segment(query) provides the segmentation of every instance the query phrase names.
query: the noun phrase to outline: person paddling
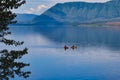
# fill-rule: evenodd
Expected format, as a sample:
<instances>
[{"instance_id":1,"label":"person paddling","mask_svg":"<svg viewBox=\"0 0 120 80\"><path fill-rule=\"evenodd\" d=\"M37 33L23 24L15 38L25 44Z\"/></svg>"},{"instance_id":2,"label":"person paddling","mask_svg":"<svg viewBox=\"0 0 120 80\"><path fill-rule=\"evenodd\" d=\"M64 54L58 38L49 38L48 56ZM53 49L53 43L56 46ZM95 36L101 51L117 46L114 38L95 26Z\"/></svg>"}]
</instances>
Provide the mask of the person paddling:
<instances>
[{"instance_id":1,"label":"person paddling","mask_svg":"<svg viewBox=\"0 0 120 80\"><path fill-rule=\"evenodd\" d=\"M70 47L74 50L75 49L77 49L77 46L72 45L74 46Z\"/></svg>"},{"instance_id":2,"label":"person paddling","mask_svg":"<svg viewBox=\"0 0 120 80\"><path fill-rule=\"evenodd\" d=\"M70 48L65 45L64 48L64 50L66 50Z\"/></svg>"}]
</instances>

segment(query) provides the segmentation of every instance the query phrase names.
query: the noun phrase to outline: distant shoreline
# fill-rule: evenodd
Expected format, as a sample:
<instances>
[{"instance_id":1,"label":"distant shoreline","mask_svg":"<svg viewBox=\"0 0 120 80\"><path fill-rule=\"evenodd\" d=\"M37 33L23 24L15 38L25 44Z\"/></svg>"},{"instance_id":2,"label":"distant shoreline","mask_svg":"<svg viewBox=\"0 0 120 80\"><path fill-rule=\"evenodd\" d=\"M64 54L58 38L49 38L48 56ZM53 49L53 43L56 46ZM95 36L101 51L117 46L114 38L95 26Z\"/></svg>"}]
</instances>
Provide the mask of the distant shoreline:
<instances>
[{"instance_id":1,"label":"distant shoreline","mask_svg":"<svg viewBox=\"0 0 120 80\"><path fill-rule=\"evenodd\" d=\"M70 23L56 24L11 24L8 26L41 26L39 25L51 26L58 25L56 26L62 25L60 26L64 25L68 25L77 26L82 26L95 27L96 26L97 27L101 27L108 26L106 27L111 26L116 26L120 27L120 22L118 21L114 22L102 22L98 23L100 22L94 23L95 22L89 23Z\"/></svg>"}]
</instances>

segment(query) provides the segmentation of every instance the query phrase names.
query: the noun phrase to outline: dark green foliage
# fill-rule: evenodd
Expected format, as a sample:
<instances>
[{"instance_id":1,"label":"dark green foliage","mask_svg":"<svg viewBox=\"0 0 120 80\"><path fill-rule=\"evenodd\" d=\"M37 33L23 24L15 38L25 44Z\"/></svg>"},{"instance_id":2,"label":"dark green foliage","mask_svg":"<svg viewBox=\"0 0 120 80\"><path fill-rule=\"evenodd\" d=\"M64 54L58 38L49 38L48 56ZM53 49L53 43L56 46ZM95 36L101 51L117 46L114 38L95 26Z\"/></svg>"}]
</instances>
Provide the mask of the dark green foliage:
<instances>
[{"instance_id":1,"label":"dark green foliage","mask_svg":"<svg viewBox=\"0 0 120 80\"><path fill-rule=\"evenodd\" d=\"M25 63L16 61L21 58L22 58L23 55L27 54L27 48L26 48L22 50L12 50L10 51L6 49L0 51L0 80L9 80L9 78L14 78L16 74L17 76L18 74L18 76L26 78L29 77L30 72L28 71L22 71L22 68L26 67L24 66L28 66L30 65ZM21 6L21 5L25 3L25 0L0 0L0 42L6 44L6 45L10 45L19 46L23 44L23 42L12 40L8 39L4 36L9 35L12 33L7 30L9 30L8 26L9 24L13 24L17 22L15 21L13 21L16 16L16 14L12 12L12 9L16 9Z\"/></svg>"}]
</instances>

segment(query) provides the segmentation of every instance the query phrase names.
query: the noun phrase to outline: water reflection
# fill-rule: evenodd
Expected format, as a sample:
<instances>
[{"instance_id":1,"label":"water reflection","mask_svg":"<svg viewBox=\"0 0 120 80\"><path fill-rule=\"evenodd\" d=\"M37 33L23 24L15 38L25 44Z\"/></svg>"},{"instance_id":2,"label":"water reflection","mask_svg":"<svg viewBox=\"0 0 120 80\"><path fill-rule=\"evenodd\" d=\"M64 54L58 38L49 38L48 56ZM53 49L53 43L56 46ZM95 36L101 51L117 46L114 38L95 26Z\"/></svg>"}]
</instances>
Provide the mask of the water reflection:
<instances>
[{"instance_id":1,"label":"water reflection","mask_svg":"<svg viewBox=\"0 0 120 80\"><path fill-rule=\"evenodd\" d=\"M81 27L75 26L77 27L73 26L51 26L53 27L46 26L42 27L38 26L40 27L35 28L37 27L33 27L33 31L37 34L41 34L42 35L48 39L54 42L58 43L62 44L61 43L77 45L78 46L104 46L114 49L120 49L120 32L119 30L111 29L113 28L103 27Z\"/></svg>"},{"instance_id":2,"label":"water reflection","mask_svg":"<svg viewBox=\"0 0 120 80\"><path fill-rule=\"evenodd\" d=\"M104 27L86 27L60 26L50 26L52 27L46 26L35 26L29 27L31 26L26 27L22 26L24 27L12 27L11 29L14 36L10 36L12 37L20 40L24 40L25 41L25 45L23 46L28 46L29 48L29 55L26 55L23 60L29 62L30 62L31 66L30 65L30 70L32 73L29 79L27 80L119 80L120 78L120 63L120 53L119 49L120 47L120 41L119 43L120 35L120 31L115 29ZM67 45L69 48L73 45L77 45L78 47L77 49L73 50L72 49L64 50L64 45Z\"/></svg>"},{"instance_id":3,"label":"water reflection","mask_svg":"<svg viewBox=\"0 0 120 80\"><path fill-rule=\"evenodd\" d=\"M29 60L31 61L32 75L30 79L39 80L39 79L42 80L74 80L78 79L82 80L86 79L91 80L111 80L115 78L117 78L119 79L120 77L119 72L120 72L119 68L120 66L119 61L120 63L119 56L120 58L119 53L112 52L103 48L104 49L94 48L90 48L80 49L75 51L71 50L64 51L63 49L59 48L60 49L48 48L31 48L31 55L32 61L30 58ZM34 57L32 57L33 51L34 53ZM116 54L113 54L114 53ZM35 77L36 76L38 77Z\"/></svg>"}]
</instances>

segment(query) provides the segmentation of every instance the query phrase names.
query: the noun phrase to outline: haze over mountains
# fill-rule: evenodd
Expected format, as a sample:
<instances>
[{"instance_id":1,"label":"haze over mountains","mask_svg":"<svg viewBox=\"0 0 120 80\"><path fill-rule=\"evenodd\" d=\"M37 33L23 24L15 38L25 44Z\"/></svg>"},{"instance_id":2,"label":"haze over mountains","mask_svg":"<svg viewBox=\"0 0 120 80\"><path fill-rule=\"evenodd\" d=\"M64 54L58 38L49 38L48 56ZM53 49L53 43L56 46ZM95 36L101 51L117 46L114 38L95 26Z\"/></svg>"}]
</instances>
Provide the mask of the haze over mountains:
<instances>
[{"instance_id":1,"label":"haze over mountains","mask_svg":"<svg viewBox=\"0 0 120 80\"><path fill-rule=\"evenodd\" d=\"M85 23L102 22L110 21L114 22L115 21L119 22L120 20L120 0L114 0L104 3L95 3L79 2L73 2L59 3L52 7L42 14L38 16L33 16L35 17L31 20L31 24L59 24L63 23L67 24L72 23L72 24Z\"/></svg>"},{"instance_id":2,"label":"haze over mountains","mask_svg":"<svg viewBox=\"0 0 120 80\"><path fill-rule=\"evenodd\" d=\"M17 20L17 24L27 24L25 23L30 24L32 20L36 17L38 16L34 14L17 14L16 18L13 20Z\"/></svg>"}]
</instances>

